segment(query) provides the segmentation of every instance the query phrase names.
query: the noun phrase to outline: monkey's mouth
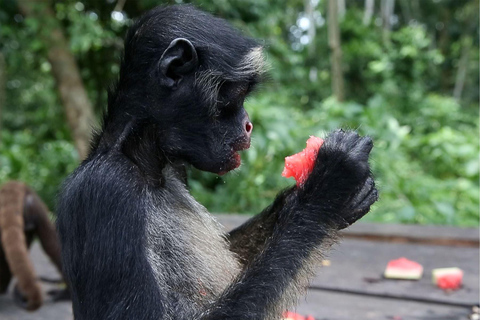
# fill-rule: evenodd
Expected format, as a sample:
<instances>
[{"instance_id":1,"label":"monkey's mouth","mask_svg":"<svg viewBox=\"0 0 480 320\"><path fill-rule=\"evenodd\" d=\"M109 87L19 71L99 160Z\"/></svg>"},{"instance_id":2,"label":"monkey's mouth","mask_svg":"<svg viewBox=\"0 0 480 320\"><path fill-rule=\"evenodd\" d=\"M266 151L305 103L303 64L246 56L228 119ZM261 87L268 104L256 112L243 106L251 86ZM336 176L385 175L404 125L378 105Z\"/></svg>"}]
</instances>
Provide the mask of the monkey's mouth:
<instances>
[{"instance_id":1,"label":"monkey's mouth","mask_svg":"<svg viewBox=\"0 0 480 320\"><path fill-rule=\"evenodd\" d=\"M233 169L231 170L238 168L241 164L241 157L239 153L238 152L234 152L233 157L232 155L232 159Z\"/></svg>"},{"instance_id":2,"label":"monkey's mouth","mask_svg":"<svg viewBox=\"0 0 480 320\"><path fill-rule=\"evenodd\" d=\"M223 175L230 171L235 169L239 167L241 164L241 157L239 153L240 151L247 150L250 146L250 141L239 144L235 144L231 149L231 155L226 163L224 169L217 173L220 175Z\"/></svg>"},{"instance_id":3,"label":"monkey's mouth","mask_svg":"<svg viewBox=\"0 0 480 320\"><path fill-rule=\"evenodd\" d=\"M241 158L240 154L236 151L233 151L232 154L227 161L223 167L218 173L218 175L223 175L234 169L238 168L241 164Z\"/></svg>"}]
</instances>

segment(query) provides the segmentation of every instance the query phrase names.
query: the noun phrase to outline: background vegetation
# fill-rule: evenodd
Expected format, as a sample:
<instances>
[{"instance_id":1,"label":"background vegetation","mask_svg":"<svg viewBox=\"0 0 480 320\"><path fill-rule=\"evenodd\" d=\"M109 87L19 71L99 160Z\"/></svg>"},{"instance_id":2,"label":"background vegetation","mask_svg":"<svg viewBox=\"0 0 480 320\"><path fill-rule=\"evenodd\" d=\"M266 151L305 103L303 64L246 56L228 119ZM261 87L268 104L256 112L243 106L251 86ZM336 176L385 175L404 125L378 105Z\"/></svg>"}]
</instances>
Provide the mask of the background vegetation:
<instances>
[{"instance_id":1,"label":"background vegetation","mask_svg":"<svg viewBox=\"0 0 480 320\"><path fill-rule=\"evenodd\" d=\"M344 81L342 93L332 92L332 83L338 75L331 72L332 49L329 45L328 0L198 0L196 5L228 20L251 36L263 39L271 67L270 80L245 104L255 126L253 147L242 155L244 165L238 170L223 177L192 171L190 186L193 194L213 212L258 212L269 203L280 189L294 183L281 177L284 157L302 149L309 135L321 135L337 127L353 128L372 136L376 142L371 162L381 190L381 199L367 219L386 222L450 224L464 226L478 226L479 216L479 92L478 0L338 0L337 17L342 49L340 76ZM50 14L30 15L28 10L33 1L0 0L0 183L13 179L23 180L33 186L52 208L60 183L79 163L71 127L66 119L68 111L55 74L55 55L51 54L53 30L61 31L67 40L68 51L73 55L94 113L98 117L106 105L106 88L117 76L123 36L132 19L156 5L173 1L73 0L42 2L51 9Z\"/></svg>"}]
</instances>

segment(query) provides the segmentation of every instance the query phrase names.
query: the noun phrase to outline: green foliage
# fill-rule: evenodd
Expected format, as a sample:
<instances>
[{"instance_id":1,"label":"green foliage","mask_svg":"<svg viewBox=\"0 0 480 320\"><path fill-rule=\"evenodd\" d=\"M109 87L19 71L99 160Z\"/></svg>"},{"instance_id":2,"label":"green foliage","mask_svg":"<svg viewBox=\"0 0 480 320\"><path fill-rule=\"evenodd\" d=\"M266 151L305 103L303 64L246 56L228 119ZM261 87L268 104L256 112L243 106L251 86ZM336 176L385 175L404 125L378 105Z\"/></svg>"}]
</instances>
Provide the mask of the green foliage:
<instances>
[{"instance_id":1,"label":"green foliage","mask_svg":"<svg viewBox=\"0 0 480 320\"><path fill-rule=\"evenodd\" d=\"M272 201L278 191L293 184L293 180L281 178L284 157L302 150L309 135L323 136L328 132L339 127L355 129L374 138L375 146L372 155L372 167L380 188L381 198L366 219L385 222L452 224L462 226L478 226L479 206L478 36L478 18L471 12L479 12L476 1L442 1L442 5L428 1L419 1L420 11L413 22L396 9L400 22L393 28L387 43L382 37L382 29L374 23L379 16L374 16L371 24L363 25L363 2L347 2L347 12L341 23L343 63L347 101L340 104L332 97L328 37L325 21L326 1L319 2L315 39L307 45L300 44L298 36L302 32L298 22L304 15L304 1L246 1L200 0L193 2L202 8L229 20L237 27L256 38L264 39L267 58L271 65L270 78L260 91L245 103L255 127L251 149L242 153L243 167L221 177L195 170L190 173L190 187L196 198L214 212L258 212ZM23 180L33 186L52 208L60 182L77 166L77 158L50 70L45 48L37 33L49 31L48 25L55 22L61 26L68 38L90 98L100 115L107 102L106 89L118 75L118 59L121 53L123 36L133 17L159 3L153 0L127 1L120 17L111 18L117 1L68 0L52 2L57 21L48 22L22 17L14 0L4 0L0 9L0 52L7 62L6 103L3 107L0 149L0 183L13 179ZM468 54L465 87L461 98L458 102L451 97L462 55Z\"/></svg>"},{"instance_id":2,"label":"green foliage","mask_svg":"<svg viewBox=\"0 0 480 320\"><path fill-rule=\"evenodd\" d=\"M68 140L58 139L54 140L44 139L40 144L36 132L27 129L22 131L16 131L12 133L6 130L2 131L2 144L0 148L0 181L5 182L9 180L19 180L25 182L37 191L44 200L50 209L54 209L55 196L66 174L73 171L77 164L77 153L72 143Z\"/></svg>"}]
</instances>

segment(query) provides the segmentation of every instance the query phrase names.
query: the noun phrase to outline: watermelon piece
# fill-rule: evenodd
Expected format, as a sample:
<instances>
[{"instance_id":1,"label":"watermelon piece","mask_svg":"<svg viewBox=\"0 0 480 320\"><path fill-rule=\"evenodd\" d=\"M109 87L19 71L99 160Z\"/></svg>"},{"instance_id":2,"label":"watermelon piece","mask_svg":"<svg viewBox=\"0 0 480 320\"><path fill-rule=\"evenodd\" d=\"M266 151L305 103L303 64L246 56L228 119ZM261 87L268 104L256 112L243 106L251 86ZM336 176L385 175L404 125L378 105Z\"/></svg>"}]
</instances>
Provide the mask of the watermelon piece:
<instances>
[{"instance_id":1,"label":"watermelon piece","mask_svg":"<svg viewBox=\"0 0 480 320\"><path fill-rule=\"evenodd\" d=\"M289 156L285 158L285 166L283 171L282 176L287 178L292 177L296 180L298 186L303 185L308 176L312 172L317 154L319 149L322 145L324 141L323 139L314 136L310 136L306 143L307 147L299 153Z\"/></svg>"},{"instance_id":2,"label":"watermelon piece","mask_svg":"<svg viewBox=\"0 0 480 320\"><path fill-rule=\"evenodd\" d=\"M289 311L285 311L283 315L283 320L305 320L305 317L302 316L296 313Z\"/></svg>"},{"instance_id":3,"label":"watermelon piece","mask_svg":"<svg viewBox=\"0 0 480 320\"><path fill-rule=\"evenodd\" d=\"M283 313L283 319L281 320L316 320L312 317L314 316L308 315L310 316L305 317L301 315L290 311L287 311Z\"/></svg>"},{"instance_id":4,"label":"watermelon piece","mask_svg":"<svg viewBox=\"0 0 480 320\"><path fill-rule=\"evenodd\" d=\"M396 279L419 280L422 276L423 272L423 266L417 262L409 260L403 257L398 259L389 261L385 270L384 275L385 278Z\"/></svg>"},{"instance_id":5,"label":"watermelon piece","mask_svg":"<svg viewBox=\"0 0 480 320\"><path fill-rule=\"evenodd\" d=\"M455 290L461 287L463 278L463 272L461 269L454 267L456 268L438 268L432 270L432 279L433 283L437 285L440 288L446 290Z\"/></svg>"}]
</instances>

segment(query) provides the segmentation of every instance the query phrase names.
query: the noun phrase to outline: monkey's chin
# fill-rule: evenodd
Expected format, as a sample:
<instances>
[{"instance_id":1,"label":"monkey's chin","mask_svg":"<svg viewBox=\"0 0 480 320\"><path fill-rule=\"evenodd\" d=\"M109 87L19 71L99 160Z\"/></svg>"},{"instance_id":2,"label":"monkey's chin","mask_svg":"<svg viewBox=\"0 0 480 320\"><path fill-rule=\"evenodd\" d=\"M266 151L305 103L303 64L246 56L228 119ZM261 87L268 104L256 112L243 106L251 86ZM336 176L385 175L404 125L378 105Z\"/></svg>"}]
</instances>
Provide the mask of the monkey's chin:
<instances>
[{"instance_id":1,"label":"monkey's chin","mask_svg":"<svg viewBox=\"0 0 480 320\"><path fill-rule=\"evenodd\" d=\"M217 173L219 175L223 175L234 169L238 168L241 164L241 157L239 153L235 151L229 161L225 164L225 168Z\"/></svg>"}]
</instances>

